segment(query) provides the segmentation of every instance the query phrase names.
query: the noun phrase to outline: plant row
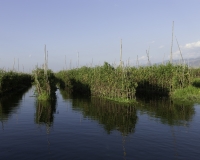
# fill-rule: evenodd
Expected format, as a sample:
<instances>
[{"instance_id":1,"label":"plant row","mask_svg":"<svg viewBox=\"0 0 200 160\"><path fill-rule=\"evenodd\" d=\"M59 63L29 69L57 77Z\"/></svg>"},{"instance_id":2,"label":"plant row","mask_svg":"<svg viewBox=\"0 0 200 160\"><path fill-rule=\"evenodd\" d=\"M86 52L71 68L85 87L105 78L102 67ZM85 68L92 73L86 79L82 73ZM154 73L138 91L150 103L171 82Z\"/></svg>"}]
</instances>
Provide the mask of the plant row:
<instances>
[{"instance_id":1,"label":"plant row","mask_svg":"<svg viewBox=\"0 0 200 160\"><path fill-rule=\"evenodd\" d=\"M53 99L55 98L56 84L56 78L54 74L51 70L45 70L40 68L36 68L33 72L32 76L33 80L33 84L34 84L36 89L35 91L38 99L41 100L48 100Z\"/></svg>"},{"instance_id":2,"label":"plant row","mask_svg":"<svg viewBox=\"0 0 200 160\"><path fill-rule=\"evenodd\" d=\"M30 74L14 72L12 71L7 72L3 70L0 70L0 95L5 94L3 93L11 91L21 89L23 88L31 85L31 76Z\"/></svg>"},{"instance_id":3,"label":"plant row","mask_svg":"<svg viewBox=\"0 0 200 160\"><path fill-rule=\"evenodd\" d=\"M134 99L136 90L137 84L134 80L133 82L131 75L128 70L125 69L120 67L116 68L105 62L103 66L91 67L82 67L78 69L75 69L63 71L58 72L56 75L60 81L61 87L68 89L73 92L81 93L86 94L90 94L94 96L105 97L111 99Z\"/></svg>"},{"instance_id":4,"label":"plant row","mask_svg":"<svg viewBox=\"0 0 200 160\"><path fill-rule=\"evenodd\" d=\"M73 92L80 92L85 94L89 94L101 97L105 97L109 99L115 99L119 100L122 99L126 99L130 100L135 98L136 93L141 94L147 93L148 94L165 95L169 95L178 89L182 89L189 86L192 82L194 78L200 75L200 69L192 69L185 65L174 65L169 63L164 65L163 64L159 65L146 66L136 67L114 67L109 64L106 61L103 66L89 67L83 67L75 69L69 70L64 70L57 73L56 75L60 81L60 86Z\"/></svg>"}]
</instances>

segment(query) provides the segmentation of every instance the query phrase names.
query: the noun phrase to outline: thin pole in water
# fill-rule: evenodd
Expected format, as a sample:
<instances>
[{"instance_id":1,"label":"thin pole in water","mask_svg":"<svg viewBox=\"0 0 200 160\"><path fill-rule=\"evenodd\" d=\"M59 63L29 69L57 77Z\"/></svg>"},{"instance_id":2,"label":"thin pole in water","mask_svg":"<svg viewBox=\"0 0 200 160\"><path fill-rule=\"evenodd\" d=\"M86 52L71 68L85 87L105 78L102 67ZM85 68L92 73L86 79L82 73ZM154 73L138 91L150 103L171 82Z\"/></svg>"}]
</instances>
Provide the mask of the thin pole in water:
<instances>
[{"instance_id":1,"label":"thin pole in water","mask_svg":"<svg viewBox=\"0 0 200 160\"><path fill-rule=\"evenodd\" d=\"M172 64L172 54L173 42L173 38L174 26L174 22L173 20L172 29L172 36L171 49L170 61Z\"/></svg>"}]
</instances>

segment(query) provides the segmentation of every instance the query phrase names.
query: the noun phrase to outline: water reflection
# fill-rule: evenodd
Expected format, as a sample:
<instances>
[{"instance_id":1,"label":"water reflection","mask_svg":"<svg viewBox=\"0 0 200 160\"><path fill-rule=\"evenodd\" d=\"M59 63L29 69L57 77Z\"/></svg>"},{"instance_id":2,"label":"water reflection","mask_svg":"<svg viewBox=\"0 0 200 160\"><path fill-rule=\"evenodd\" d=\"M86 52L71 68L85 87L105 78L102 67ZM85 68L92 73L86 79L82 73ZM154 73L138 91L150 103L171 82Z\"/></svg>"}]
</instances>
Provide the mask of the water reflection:
<instances>
[{"instance_id":1,"label":"water reflection","mask_svg":"<svg viewBox=\"0 0 200 160\"><path fill-rule=\"evenodd\" d=\"M7 95L0 98L0 120L3 124L4 121L7 121L13 112L17 112L16 111L20 105L21 99L22 101L23 95L31 88L26 88L22 90L20 90L20 91L8 94Z\"/></svg>"},{"instance_id":2,"label":"water reflection","mask_svg":"<svg viewBox=\"0 0 200 160\"><path fill-rule=\"evenodd\" d=\"M56 100L52 100L50 101L37 101L35 102L36 106L35 121L36 124L42 125L46 126L47 132L48 133L50 129L51 125L52 126L54 119L54 114L56 111Z\"/></svg>"},{"instance_id":3,"label":"water reflection","mask_svg":"<svg viewBox=\"0 0 200 160\"><path fill-rule=\"evenodd\" d=\"M89 99L85 99L75 98L66 92L61 90L61 93L64 99L73 99L73 108L77 110L77 109L82 111L84 116L89 117L93 119L98 120L101 125L102 123L105 129L109 134L113 130L117 129L123 134L128 134L133 132L137 121L136 109L142 113L147 114L152 117L158 118L163 124L167 124L173 126L187 126L192 119L195 113L194 104L187 104L178 102L174 102L167 98L157 99L159 98L143 99L139 99L136 107L132 106L126 106L102 99L94 98Z\"/></svg>"},{"instance_id":4,"label":"water reflection","mask_svg":"<svg viewBox=\"0 0 200 160\"><path fill-rule=\"evenodd\" d=\"M134 132L135 126L137 122L137 116L136 111L134 106L126 106L103 99L97 98L92 98L89 100L83 100L77 99L79 100L73 100L73 109L81 109L83 113L84 117L88 117L98 121L99 123L103 125L104 128L107 132L109 135L113 130L117 130L120 131L123 135L127 135Z\"/></svg>"},{"instance_id":5,"label":"water reflection","mask_svg":"<svg viewBox=\"0 0 200 160\"><path fill-rule=\"evenodd\" d=\"M138 103L137 109L140 110L141 113L147 114L150 116L160 119L161 123L166 124L173 126L186 126L190 123L187 122L191 121L195 113L195 108L194 110L193 104L186 104L182 103L174 102L169 99L165 98L159 99L153 98L155 99L145 99L139 100L139 105Z\"/></svg>"},{"instance_id":6,"label":"water reflection","mask_svg":"<svg viewBox=\"0 0 200 160\"><path fill-rule=\"evenodd\" d=\"M94 97L87 99L83 99L75 97L73 97L72 105L72 109L81 111L84 117L86 118L90 118L98 121L103 127L107 132L109 135L112 131L116 130L120 131L123 135L127 135L134 132L135 126L137 122L137 116L136 111L134 106L127 106L109 101L104 99L98 98L94 98ZM61 90L60 92L63 98L63 99L67 99L71 98L71 94L70 96L67 92Z\"/></svg>"}]
</instances>

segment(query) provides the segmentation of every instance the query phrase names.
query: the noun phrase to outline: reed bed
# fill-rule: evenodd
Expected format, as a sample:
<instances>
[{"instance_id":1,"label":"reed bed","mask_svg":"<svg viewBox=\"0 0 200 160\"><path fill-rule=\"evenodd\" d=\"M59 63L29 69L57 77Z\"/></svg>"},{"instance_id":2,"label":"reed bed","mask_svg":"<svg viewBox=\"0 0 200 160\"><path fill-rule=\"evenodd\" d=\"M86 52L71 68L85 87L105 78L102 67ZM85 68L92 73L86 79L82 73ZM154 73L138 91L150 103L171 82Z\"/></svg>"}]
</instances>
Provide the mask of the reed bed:
<instances>
[{"instance_id":1,"label":"reed bed","mask_svg":"<svg viewBox=\"0 0 200 160\"><path fill-rule=\"evenodd\" d=\"M11 71L5 72L7 71L1 70L0 71L0 95L2 95L8 92L16 90L20 90L31 85L31 76L30 74L22 73Z\"/></svg>"},{"instance_id":2,"label":"reed bed","mask_svg":"<svg viewBox=\"0 0 200 160\"><path fill-rule=\"evenodd\" d=\"M87 94L91 94L92 96L96 96L114 100L127 102L135 99L136 94L148 95L165 96L171 96L174 91L178 89L183 89L191 85L195 78L200 76L200 69L194 69L190 68L186 65L176 65L169 63L165 64L147 66L133 67L128 66L122 67L114 67L106 62L105 62L103 66L89 67L84 67L68 70L63 70L55 74L60 81L60 86L72 92Z\"/></svg>"},{"instance_id":3,"label":"reed bed","mask_svg":"<svg viewBox=\"0 0 200 160\"><path fill-rule=\"evenodd\" d=\"M32 75L34 80L33 84L34 84L36 89L35 92L38 99L39 100L48 100L53 99L55 98L56 84L56 78L54 74L51 70L46 70L39 68L35 68L37 69L33 70L33 75Z\"/></svg>"},{"instance_id":4,"label":"reed bed","mask_svg":"<svg viewBox=\"0 0 200 160\"><path fill-rule=\"evenodd\" d=\"M145 93L149 93L157 95L164 95L168 96L169 95L177 89L181 89L186 87L190 85L192 80L191 70L190 70L188 66L184 65L174 65L170 63L165 64L167 65L160 64L162 65L157 65L141 67L137 68L131 68L131 73L134 75L135 79L134 79L138 84L137 92L140 93L144 94Z\"/></svg>"},{"instance_id":5,"label":"reed bed","mask_svg":"<svg viewBox=\"0 0 200 160\"><path fill-rule=\"evenodd\" d=\"M84 67L86 66L76 69L68 70L64 70L57 73L56 75L60 82L61 87L65 87L64 88L73 92L81 93L94 96L102 97L115 100L133 100L135 97L135 93L137 85L137 83L132 80L131 75L127 69L121 67L115 68L106 62L105 62L103 66L89 67Z\"/></svg>"}]
</instances>

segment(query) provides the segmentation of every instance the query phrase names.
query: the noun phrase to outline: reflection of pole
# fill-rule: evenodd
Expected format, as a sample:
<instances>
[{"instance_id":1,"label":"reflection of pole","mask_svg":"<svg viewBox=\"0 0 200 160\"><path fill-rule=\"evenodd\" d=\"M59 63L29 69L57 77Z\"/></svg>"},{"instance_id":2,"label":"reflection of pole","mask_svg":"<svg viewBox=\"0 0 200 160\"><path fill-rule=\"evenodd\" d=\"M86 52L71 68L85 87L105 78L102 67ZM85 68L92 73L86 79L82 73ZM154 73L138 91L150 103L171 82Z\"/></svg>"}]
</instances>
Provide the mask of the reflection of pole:
<instances>
[{"instance_id":1,"label":"reflection of pole","mask_svg":"<svg viewBox=\"0 0 200 160\"><path fill-rule=\"evenodd\" d=\"M175 156L179 157L178 156L178 154L176 144L176 139L173 127L172 125L171 129L173 138L174 148L175 152Z\"/></svg>"},{"instance_id":2,"label":"reflection of pole","mask_svg":"<svg viewBox=\"0 0 200 160\"><path fill-rule=\"evenodd\" d=\"M80 114L80 125L82 123L82 119Z\"/></svg>"},{"instance_id":3,"label":"reflection of pole","mask_svg":"<svg viewBox=\"0 0 200 160\"><path fill-rule=\"evenodd\" d=\"M1 120L2 126L2 130L4 130L3 120L2 122Z\"/></svg>"},{"instance_id":4,"label":"reflection of pole","mask_svg":"<svg viewBox=\"0 0 200 160\"><path fill-rule=\"evenodd\" d=\"M173 38L174 26L174 22L173 20L172 29L172 36L171 49L170 62L171 64L173 59L172 57L173 55L172 54L173 42Z\"/></svg>"},{"instance_id":5,"label":"reflection of pole","mask_svg":"<svg viewBox=\"0 0 200 160\"><path fill-rule=\"evenodd\" d=\"M122 141L123 155L123 159L126 160L126 154L125 143L125 138L127 137L122 135Z\"/></svg>"}]
</instances>

